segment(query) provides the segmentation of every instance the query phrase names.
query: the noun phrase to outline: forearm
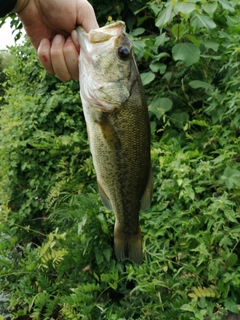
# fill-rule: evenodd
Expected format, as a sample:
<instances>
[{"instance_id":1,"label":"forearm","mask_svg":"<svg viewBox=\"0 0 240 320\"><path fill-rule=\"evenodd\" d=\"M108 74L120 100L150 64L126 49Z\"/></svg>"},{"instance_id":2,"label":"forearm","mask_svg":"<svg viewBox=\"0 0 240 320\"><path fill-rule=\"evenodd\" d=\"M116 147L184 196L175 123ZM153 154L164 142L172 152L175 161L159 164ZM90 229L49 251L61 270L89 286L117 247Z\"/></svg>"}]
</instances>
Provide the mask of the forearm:
<instances>
[{"instance_id":1,"label":"forearm","mask_svg":"<svg viewBox=\"0 0 240 320\"><path fill-rule=\"evenodd\" d=\"M13 12L20 12L27 4L29 0L0 0L0 18L6 16L8 13Z\"/></svg>"}]
</instances>

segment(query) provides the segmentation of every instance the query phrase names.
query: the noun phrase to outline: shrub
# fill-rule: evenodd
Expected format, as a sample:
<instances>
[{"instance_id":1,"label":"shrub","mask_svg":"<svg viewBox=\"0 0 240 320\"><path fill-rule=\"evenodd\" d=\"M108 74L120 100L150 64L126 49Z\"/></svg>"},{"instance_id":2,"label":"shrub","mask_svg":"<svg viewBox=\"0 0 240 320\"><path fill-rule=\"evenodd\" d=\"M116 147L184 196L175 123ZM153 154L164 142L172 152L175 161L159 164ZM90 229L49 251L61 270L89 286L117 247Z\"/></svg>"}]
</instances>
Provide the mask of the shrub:
<instances>
[{"instance_id":1,"label":"shrub","mask_svg":"<svg viewBox=\"0 0 240 320\"><path fill-rule=\"evenodd\" d=\"M99 5L94 3L100 24L124 18L133 41L137 59L148 101L152 133L152 158L155 184L153 203L148 211L141 213L141 223L143 235L144 261L143 266L137 267L129 262L116 262L113 252L113 214L103 207L98 196L93 168L86 136L85 125L80 102L78 83L73 81L63 84L40 68L35 54L28 44L11 50L15 57L12 66L7 69L8 85L5 95L6 102L2 108L0 121L1 205L1 288L10 294L10 308L14 318L31 319L175 319L218 319L228 312L238 313L239 295L239 201L240 197L239 126L239 8L236 1L149 1L117 2L110 6L107 0Z\"/></svg>"}]
</instances>

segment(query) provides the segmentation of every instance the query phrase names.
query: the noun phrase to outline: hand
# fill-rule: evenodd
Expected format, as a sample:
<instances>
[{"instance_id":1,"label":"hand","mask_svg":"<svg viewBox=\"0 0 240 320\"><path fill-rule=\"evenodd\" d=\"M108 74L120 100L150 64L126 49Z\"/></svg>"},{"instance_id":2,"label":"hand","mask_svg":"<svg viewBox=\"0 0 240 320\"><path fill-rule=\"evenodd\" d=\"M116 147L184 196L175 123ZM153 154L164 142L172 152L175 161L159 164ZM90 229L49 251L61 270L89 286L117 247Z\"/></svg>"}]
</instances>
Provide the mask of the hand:
<instances>
[{"instance_id":1,"label":"hand","mask_svg":"<svg viewBox=\"0 0 240 320\"><path fill-rule=\"evenodd\" d=\"M80 49L80 45L75 45L71 36L71 32L75 29L77 25L81 25L88 33L92 29L98 28L98 26L93 8L87 0L18 0L14 10L18 15L31 42L37 51L39 59L44 68L51 74L56 74L60 80L67 81L72 78L76 80L79 80L78 61L78 57Z\"/></svg>"}]
</instances>

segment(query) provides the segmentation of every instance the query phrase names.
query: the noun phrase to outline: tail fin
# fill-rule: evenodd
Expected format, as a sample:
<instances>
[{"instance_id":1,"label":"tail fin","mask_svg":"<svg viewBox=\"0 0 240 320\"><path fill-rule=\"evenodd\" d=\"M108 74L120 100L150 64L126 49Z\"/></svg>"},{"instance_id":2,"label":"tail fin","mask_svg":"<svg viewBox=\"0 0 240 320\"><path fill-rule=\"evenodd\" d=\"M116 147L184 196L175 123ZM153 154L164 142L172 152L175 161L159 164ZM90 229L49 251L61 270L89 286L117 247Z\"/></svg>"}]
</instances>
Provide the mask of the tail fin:
<instances>
[{"instance_id":1,"label":"tail fin","mask_svg":"<svg viewBox=\"0 0 240 320\"><path fill-rule=\"evenodd\" d=\"M116 229L115 228L114 235L114 240L115 254L118 260L124 260L128 259L135 263L135 264L140 265L142 264L142 239L140 227L139 226L139 230L137 234L124 234Z\"/></svg>"}]
</instances>

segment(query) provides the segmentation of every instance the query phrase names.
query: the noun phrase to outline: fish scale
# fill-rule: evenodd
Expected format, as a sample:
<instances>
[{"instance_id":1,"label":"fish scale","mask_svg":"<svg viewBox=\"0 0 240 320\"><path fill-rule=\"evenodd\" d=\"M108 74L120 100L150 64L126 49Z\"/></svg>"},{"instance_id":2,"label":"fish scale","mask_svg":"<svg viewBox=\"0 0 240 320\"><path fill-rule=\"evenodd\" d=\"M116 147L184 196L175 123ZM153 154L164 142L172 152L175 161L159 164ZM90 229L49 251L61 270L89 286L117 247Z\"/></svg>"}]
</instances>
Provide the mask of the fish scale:
<instances>
[{"instance_id":1,"label":"fish scale","mask_svg":"<svg viewBox=\"0 0 240 320\"><path fill-rule=\"evenodd\" d=\"M142 264L142 240L139 222L139 213L141 209L146 209L151 203L153 181L152 180L150 152L150 127L146 102L141 81L132 50L132 43L125 32L123 21L87 32L78 27L78 32L81 51L79 59L80 81L80 92L87 128L90 147L96 172L100 195L105 206L114 212L115 217L114 238L115 253L118 260L129 259L137 264Z\"/></svg>"}]
</instances>

